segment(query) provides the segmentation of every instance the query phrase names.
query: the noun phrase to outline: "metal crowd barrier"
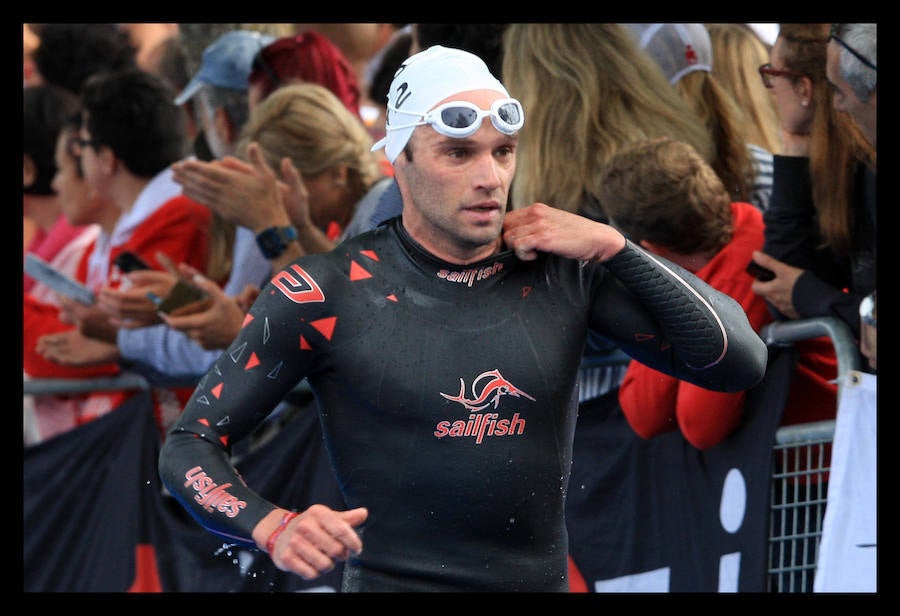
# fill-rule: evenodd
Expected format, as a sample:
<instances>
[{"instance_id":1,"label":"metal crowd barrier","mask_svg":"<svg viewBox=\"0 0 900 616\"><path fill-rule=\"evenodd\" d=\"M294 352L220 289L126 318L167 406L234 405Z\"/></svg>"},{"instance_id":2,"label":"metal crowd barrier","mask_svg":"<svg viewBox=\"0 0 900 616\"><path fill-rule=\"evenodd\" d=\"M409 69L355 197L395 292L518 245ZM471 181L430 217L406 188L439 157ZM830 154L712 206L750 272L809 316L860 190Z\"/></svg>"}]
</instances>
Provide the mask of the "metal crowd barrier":
<instances>
[{"instance_id":1,"label":"metal crowd barrier","mask_svg":"<svg viewBox=\"0 0 900 616\"><path fill-rule=\"evenodd\" d=\"M129 373L125 373L112 377L101 377L85 379L62 378L50 379L23 379L23 395L58 394L73 394L88 393L96 391L112 391L129 390L150 391L150 383L141 375Z\"/></svg>"},{"instance_id":2,"label":"metal crowd barrier","mask_svg":"<svg viewBox=\"0 0 900 616\"><path fill-rule=\"evenodd\" d=\"M771 480L768 551L768 591L775 593L812 593L826 504L830 450L834 434L835 420L827 420L781 427L776 433L773 449L773 474ZM847 374L862 367L857 345L849 326L833 316L772 323L763 328L761 335L767 345L789 346L798 341L824 336L828 336L834 346L838 365L838 394Z\"/></svg>"}]
</instances>

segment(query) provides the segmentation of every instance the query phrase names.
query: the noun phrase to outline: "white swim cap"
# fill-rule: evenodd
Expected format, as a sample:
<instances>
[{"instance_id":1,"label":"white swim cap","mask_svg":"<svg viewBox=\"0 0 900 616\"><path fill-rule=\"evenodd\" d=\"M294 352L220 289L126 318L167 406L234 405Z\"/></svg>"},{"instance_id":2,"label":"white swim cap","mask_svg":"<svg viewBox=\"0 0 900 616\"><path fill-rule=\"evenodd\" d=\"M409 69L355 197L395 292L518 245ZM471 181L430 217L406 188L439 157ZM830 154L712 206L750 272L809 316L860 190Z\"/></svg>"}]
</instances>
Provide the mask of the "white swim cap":
<instances>
[{"instance_id":1,"label":"white swim cap","mask_svg":"<svg viewBox=\"0 0 900 616\"><path fill-rule=\"evenodd\" d=\"M505 97L509 97L507 90L490 72L486 64L478 56L466 51L435 45L408 58L395 73L388 94L385 137L373 145L372 152L384 147L387 158L392 163L403 150L416 127L410 125L410 112L425 113L453 94L466 91L487 89L502 93ZM407 127L392 130L391 124ZM405 113L397 114L395 109L402 109Z\"/></svg>"}]
</instances>

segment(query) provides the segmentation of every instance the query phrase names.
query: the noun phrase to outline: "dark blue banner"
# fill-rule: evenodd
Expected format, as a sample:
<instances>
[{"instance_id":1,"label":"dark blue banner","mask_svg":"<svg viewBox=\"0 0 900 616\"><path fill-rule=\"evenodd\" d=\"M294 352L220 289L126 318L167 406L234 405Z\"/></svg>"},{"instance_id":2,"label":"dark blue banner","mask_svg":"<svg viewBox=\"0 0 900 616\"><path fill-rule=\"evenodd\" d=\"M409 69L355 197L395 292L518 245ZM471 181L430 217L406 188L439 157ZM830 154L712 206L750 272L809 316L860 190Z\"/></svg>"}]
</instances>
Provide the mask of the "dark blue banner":
<instances>
[{"instance_id":1,"label":"dark blue banner","mask_svg":"<svg viewBox=\"0 0 900 616\"><path fill-rule=\"evenodd\" d=\"M157 474L159 443L148 396L140 393L109 415L24 451L23 559L24 591L29 592L339 592L342 566L312 582L278 570L263 552L235 549L203 528L164 490ZM249 453L237 465L243 476L264 496L284 507L302 510L316 502L340 509L345 508L326 455L315 408L299 409L272 438Z\"/></svg>"},{"instance_id":2,"label":"dark blue banner","mask_svg":"<svg viewBox=\"0 0 900 616\"><path fill-rule=\"evenodd\" d=\"M764 380L747 395L743 423L722 443L703 452L694 448L676 431L645 441L631 430L613 393L582 404L575 435L576 443L566 506L571 556L588 592L766 592L769 498L774 438L787 397L794 366L794 349L779 349L770 353L770 364Z\"/></svg>"}]
</instances>

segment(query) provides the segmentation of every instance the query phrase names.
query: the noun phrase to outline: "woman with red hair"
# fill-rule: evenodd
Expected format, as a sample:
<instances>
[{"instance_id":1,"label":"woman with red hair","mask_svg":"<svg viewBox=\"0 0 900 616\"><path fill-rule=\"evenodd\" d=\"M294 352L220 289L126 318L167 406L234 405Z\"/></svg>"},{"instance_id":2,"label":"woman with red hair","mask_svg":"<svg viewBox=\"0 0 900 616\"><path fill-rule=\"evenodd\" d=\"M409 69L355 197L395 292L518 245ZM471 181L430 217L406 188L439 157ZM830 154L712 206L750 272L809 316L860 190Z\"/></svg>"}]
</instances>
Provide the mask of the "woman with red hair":
<instances>
[{"instance_id":1,"label":"woman with red hair","mask_svg":"<svg viewBox=\"0 0 900 616\"><path fill-rule=\"evenodd\" d=\"M349 61L340 50L324 36L316 32L308 31L298 34L278 38L260 50L254 59L252 70L248 78L248 103L251 110L278 88L291 83L312 82L324 86L333 92L355 116L359 116L360 89L356 75Z\"/></svg>"}]
</instances>

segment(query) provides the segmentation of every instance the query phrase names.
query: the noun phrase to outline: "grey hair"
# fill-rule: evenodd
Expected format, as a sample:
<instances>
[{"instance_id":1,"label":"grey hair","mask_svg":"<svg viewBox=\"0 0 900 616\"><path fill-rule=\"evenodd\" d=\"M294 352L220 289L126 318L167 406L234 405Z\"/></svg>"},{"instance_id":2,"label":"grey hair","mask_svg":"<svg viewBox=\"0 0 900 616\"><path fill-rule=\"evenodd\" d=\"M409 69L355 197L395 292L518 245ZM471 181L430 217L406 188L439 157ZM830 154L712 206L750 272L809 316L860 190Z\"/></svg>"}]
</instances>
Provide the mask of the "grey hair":
<instances>
[{"instance_id":1,"label":"grey hair","mask_svg":"<svg viewBox=\"0 0 900 616\"><path fill-rule=\"evenodd\" d=\"M840 46L839 56L841 73L860 101L866 102L870 94L877 88L877 71L867 67L842 46ZM877 23L849 23L842 25L837 34L846 44L877 66Z\"/></svg>"},{"instance_id":2,"label":"grey hair","mask_svg":"<svg viewBox=\"0 0 900 616\"><path fill-rule=\"evenodd\" d=\"M236 130L240 133L249 118L249 112L247 91L220 87L205 83L198 93L201 98L201 105L207 105L210 111L220 108L224 108Z\"/></svg>"}]
</instances>

